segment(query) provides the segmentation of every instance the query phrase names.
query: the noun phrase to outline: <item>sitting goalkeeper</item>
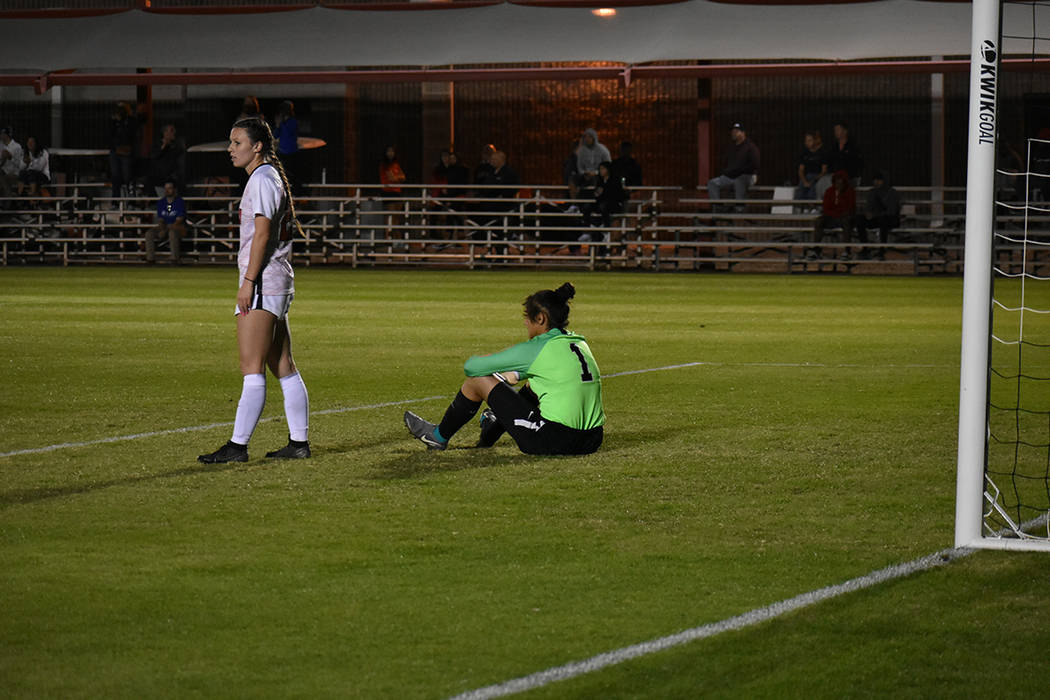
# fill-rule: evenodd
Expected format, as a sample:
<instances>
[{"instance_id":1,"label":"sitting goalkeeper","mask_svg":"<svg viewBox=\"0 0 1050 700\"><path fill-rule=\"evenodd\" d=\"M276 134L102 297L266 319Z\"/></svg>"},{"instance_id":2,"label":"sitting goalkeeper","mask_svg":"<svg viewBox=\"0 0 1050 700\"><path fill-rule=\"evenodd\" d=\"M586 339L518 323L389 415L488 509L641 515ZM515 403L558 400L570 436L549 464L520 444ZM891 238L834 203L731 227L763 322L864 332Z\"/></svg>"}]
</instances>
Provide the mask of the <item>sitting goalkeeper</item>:
<instances>
[{"instance_id":1,"label":"sitting goalkeeper","mask_svg":"<svg viewBox=\"0 0 1050 700\"><path fill-rule=\"evenodd\" d=\"M524 324L530 339L493 355L471 357L463 366L467 378L437 426L410 412L404 413L404 421L410 433L432 449L444 450L453 435L474 417L483 400L490 406L482 414L479 447L491 447L505 431L509 433L523 453L553 455L594 453L602 444L604 417L599 369L584 337L567 331L570 299L576 294L573 285L566 283L556 290L538 290L524 301ZM517 392L510 386L526 380L528 384Z\"/></svg>"}]
</instances>

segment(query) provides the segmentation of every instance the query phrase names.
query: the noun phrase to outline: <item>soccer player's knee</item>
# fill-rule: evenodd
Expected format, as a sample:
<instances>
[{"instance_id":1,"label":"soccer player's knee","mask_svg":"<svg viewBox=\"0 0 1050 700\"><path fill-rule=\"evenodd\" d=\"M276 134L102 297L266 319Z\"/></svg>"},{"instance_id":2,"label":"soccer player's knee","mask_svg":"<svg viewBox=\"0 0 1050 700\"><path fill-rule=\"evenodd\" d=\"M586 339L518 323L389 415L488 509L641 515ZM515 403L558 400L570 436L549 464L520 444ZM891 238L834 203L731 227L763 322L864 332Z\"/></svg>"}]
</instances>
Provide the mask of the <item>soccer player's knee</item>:
<instances>
[{"instance_id":1,"label":"soccer player's knee","mask_svg":"<svg viewBox=\"0 0 1050 700\"><path fill-rule=\"evenodd\" d=\"M472 400L479 401L487 400L489 394L497 382L493 377L470 377L465 380L461 388L461 392L466 396Z\"/></svg>"},{"instance_id":2,"label":"soccer player's knee","mask_svg":"<svg viewBox=\"0 0 1050 700\"><path fill-rule=\"evenodd\" d=\"M267 364L263 358L252 356L241 356L239 362L242 375L257 374L264 374Z\"/></svg>"},{"instance_id":3,"label":"soccer player's knee","mask_svg":"<svg viewBox=\"0 0 1050 700\"><path fill-rule=\"evenodd\" d=\"M242 362L240 366L241 375L259 374L263 374L265 369L264 365L261 363L252 363Z\"/></svg>"}]
</instances>

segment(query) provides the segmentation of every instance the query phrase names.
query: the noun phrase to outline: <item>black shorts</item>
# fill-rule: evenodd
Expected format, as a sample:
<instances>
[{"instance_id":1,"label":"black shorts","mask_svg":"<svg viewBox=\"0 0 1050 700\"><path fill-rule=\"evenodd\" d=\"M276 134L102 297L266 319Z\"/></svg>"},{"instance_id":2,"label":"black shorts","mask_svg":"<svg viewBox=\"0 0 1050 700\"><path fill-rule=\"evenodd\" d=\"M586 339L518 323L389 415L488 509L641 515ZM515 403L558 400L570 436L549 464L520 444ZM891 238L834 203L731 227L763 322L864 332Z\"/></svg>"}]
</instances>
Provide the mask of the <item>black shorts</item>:
<instances>
[{"instance_id":1,"label":"black shorts","mask_svg":"<svg viewBox=\"0 0 1050 700\"><path fill-rule=\"evenodd\" d=\"M604 431L602 426L586 430L575 429L554 421L543 419L537 407L521 396L508 385L501 382L489 393L487 403L523 453L542 455L579 455L594 453L602 443Z\"/></svg>"}]
</instances>

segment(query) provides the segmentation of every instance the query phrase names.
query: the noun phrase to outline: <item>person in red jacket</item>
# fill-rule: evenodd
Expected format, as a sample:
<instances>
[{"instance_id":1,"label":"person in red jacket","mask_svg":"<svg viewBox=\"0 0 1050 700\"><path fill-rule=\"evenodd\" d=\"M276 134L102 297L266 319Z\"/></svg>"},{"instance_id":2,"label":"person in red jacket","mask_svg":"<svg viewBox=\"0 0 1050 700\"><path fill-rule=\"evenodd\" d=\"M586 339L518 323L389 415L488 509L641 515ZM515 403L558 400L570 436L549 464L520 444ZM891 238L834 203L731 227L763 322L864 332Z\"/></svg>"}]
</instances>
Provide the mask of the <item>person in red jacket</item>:
<instances>
[{"instance_id":1,"label":"person in red jacket","mask_svg":"<svg viewBox=\"0 0 1050 700\"><path fill-rule=\"evenodd\" d=\"M826 230L838 228L841 232L837 242L849 243L852 238L852 225L856 210L856 191L851 184L848 173L844 170L838 170L833 174L832 186L824 193L822 214L816 220L814 230L814 242L819 243L824 239ZM811 260L820 257L822 251L818 248L807 250L806 257ZM841 259L847 260L851 257L849 249L845 248L840 255Z\"/></svg>"},{"instance_id":2,"label":"person in red jacket","mask_svg":"<svg viewBox=\"0 0 1050 700\"><path fill-rule=\"evenodd\" d=\"M388 212L386 232L387 238L391 238L394 233L394 228L401 225L401 212L404 207L401 184L406 181L406 176L398 161L395 147L391 145L386 147L384 154L379 163L379 179L382 186L380 195L384 200L384 210Z\"/></svg>"}]
</instances>

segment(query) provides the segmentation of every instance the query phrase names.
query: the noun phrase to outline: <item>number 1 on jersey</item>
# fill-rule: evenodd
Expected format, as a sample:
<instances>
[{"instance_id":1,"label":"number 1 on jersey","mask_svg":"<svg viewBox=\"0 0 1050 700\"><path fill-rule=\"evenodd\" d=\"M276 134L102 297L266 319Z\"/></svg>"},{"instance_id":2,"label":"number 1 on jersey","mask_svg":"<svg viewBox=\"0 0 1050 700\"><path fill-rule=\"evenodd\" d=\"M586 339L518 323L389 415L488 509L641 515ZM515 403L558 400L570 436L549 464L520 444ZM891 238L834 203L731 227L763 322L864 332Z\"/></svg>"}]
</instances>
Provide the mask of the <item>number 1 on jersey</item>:
<instances>
[{"instance_id":1,"label":"number 1 on jersey","mask_svg":"<svg viewBox=\"0 0 1050 700\"><path fill-rule=\"evenodd\" d=\"M575 353L582 367L581 381L586 382L593 381L594 377L589 370L585 357L576 343L570 343L569 346L573 353Z\"/></svg>"}]
</instances>

